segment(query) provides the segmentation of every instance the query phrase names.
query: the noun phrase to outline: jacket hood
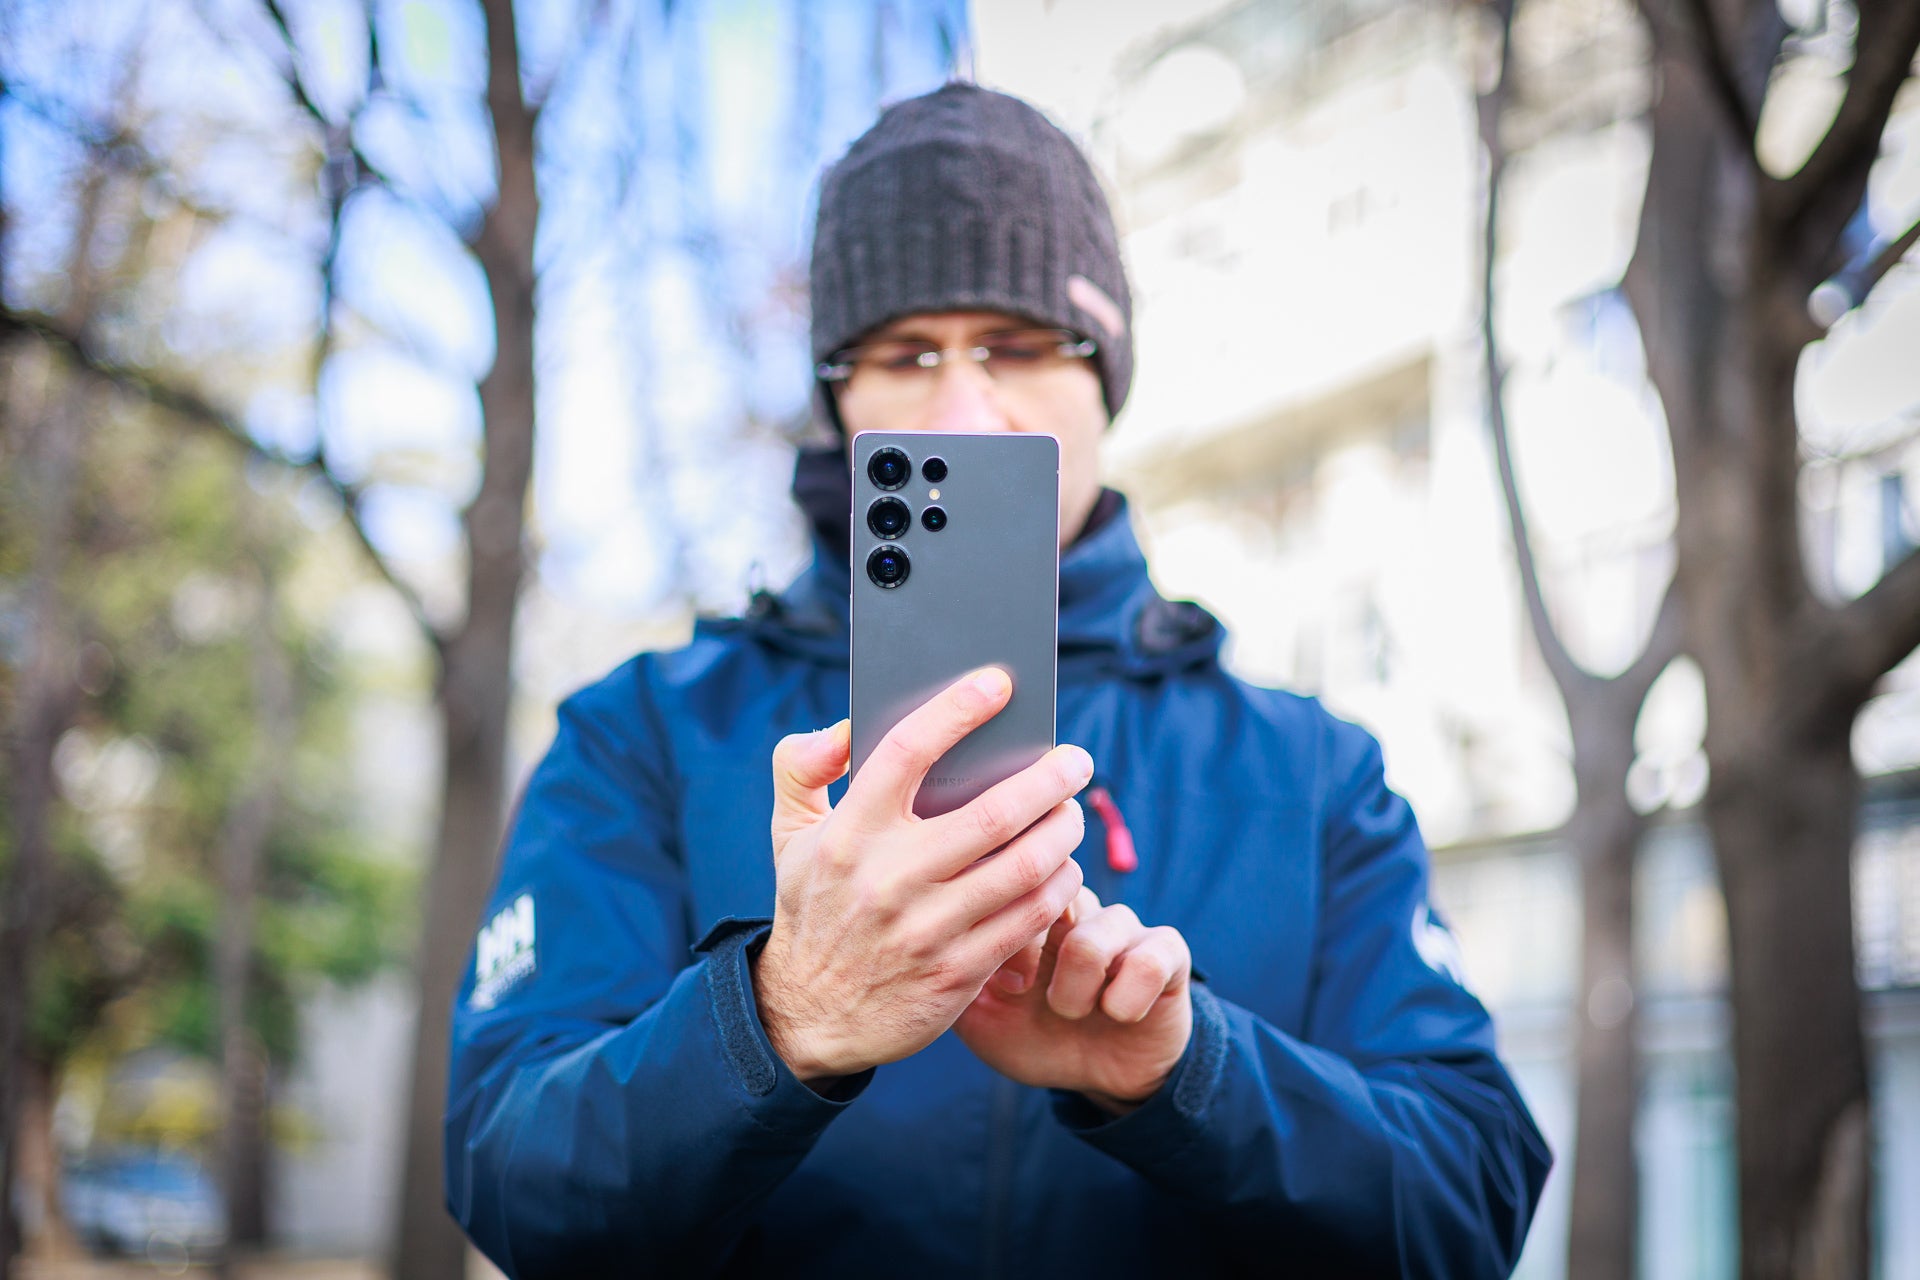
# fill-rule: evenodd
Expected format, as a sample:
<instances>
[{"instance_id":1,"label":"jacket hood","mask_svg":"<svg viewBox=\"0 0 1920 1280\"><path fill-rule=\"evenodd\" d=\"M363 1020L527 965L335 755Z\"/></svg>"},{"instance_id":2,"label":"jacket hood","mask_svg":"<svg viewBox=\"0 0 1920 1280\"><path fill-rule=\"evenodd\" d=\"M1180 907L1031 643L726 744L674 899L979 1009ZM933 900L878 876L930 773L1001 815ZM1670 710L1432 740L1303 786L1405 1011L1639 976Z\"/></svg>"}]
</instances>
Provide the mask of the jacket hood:
<instances>
[{"instance_id":1,"label":"jacket hood","mask_svg":"<svg viewBox=\"0 0 1920 1280\"><path fill-rule=\"evenodd\" d=\"M1061 675L1096 674L1148 677L1216 663L1226 632L1216 619L1197 603L1165 600L1154 587L1132 526L1126 498L1109 488L1103 491L1086 528L1060 558L1059 656ZM783 593L756 593L744 618L702 621L700 634L718 634L743 630L761 643L842 669L848 665L850 574L849 534L851 498L843 452L836 449L804 454L796 469L794 497L811 522L813 562ZM837 464L839 481L830 473Z\"/></svg>"}]
</instances>

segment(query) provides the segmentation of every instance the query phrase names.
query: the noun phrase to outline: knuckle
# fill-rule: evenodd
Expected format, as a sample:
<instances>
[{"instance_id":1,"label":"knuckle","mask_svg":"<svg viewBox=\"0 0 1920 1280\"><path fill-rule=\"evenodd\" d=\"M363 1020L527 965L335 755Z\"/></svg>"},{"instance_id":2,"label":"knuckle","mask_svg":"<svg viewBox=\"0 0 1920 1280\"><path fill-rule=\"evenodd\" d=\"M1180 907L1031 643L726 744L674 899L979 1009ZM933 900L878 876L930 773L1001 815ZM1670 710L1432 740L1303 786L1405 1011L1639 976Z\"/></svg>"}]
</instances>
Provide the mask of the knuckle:
<instances>
[{"instance_id":1,"label":"knuckle","mask_svg":"<svg viewBox=\"0 0 1920 1280\"><path fill-rule=\"evenodd\" d=\"M924 964L921 971L925 983L935 991L944 995L963 991L975 985L974 974L978 966L955 954L946 953L932 956Z\"/></svg>"},{"instance_id":2,"label":"knuckle","mask_svg":"<svg viewBox=\"0 0 1920 1280\"><path fill-rule=\"evenodd\" d=\"M881 758L883 767L900 771L915 771L922 767L924 754L910 736L910 726L903 723L883 737L873 753Z\"/></svg>"},{"instance_id":3,"label":"knuckle","mask_svg":"<svg viewBox=\"0 0 1920 1280\"><path fill-rule=\"evenodd\" d=\"M999 698L978 684L975 677L966 677L949 686L945 703L951 712L970 725L985 720L993 711Z\"/></svg>"},{"instance_id":4,"label":"knuckle","mask_svg":"<svg viewBox=\"0 0 1920 1280\"><path fill-rule=\"evenodd\" d=\"M967 913L974 919L983 918L1032 891L1038 882L1029 879L1028 869L1023 860L1026 855L1018 850L1010 849L994 855L992 862L981 868L981 874L968 876L969 890L966 900Z\"/></svg>"},{"instance_id":5,"label":"knuckle","mask_svg":"<svg viewBox=\"0 0 1920 1280\"><path fill-rule=\"evenodd\" d=\"M1115 953L1113 946L1109 941L1083 928L1071 934L1060 945L1061 962L1103 967L1110 963Z\"/></svg>"},{"instance_id":6,"label":"knuckle","mask_svg":"<svg viewBox=\"0 0 1920 1280\"><path fill-rule=\"evenodd\" d=\"M1005 851L1014 860L1009 873L1018 892L1025 893L1040 887L1058 869L1059 859L1037 841L1023 841Z\"/></svg>"},{"instance_id":7,"label":"knuckle","mask_svg":"<svg viewBox=\"0 0 1920 1280\"><path fill-rule=\"evenodd\" d=\"M862 911L875 918L891 918L899 914L904 898L901 884L896 876L883 872L868 872L857 875L856 898Z\"/></svg>"},{"instance_id":8,"label":"knuckle","mask_svg":"<svg viewBox=\"0 0 1920 1280\"><path fill-rule=\"evenodd\" d=\"M1147 952L1137 956L1132 966L1136 968L1137 980L1144 986L1150 986L1157 990L1172 976L1172 969L1167 957L1151 952Z\"/></svg>"},{"instance_id":9,"label":"knuckle","mask_svg":"<svg viewBox=\"0 0 1920 1280\"><path fill-rule=\"evenodd\" d=\"M1048 927L1057 914L1051 903L1043 897L1030 902L1020 913L1020 932L1025 933L1037 932Z\"/></svg>"},{"instance_id":10,"label":"knuckle","mask_svg":"<svg viewBox=\"0 0 1920 1280\"><path fill-rule=\"evenodd\" d=\"M1001 839L1014 826L1008 802L1004 796L990 792L975 799L970 806L969 820L972 833L982 840L995 841Z\"/></svg>"},{"instance_id":11,"label":"knuckle","mask_svg":"<svg viewBox=\"0 0 1920 1280\"><path fill-rule=\"evenodd\" d=\"M942 953L941 939L931 928L917 924L906 927L902 932L900 942L902 951L911 963L930 973L942 972L951 965L951 958Z\"/></svg>"},{"instance_id":12,"label":"knuckle","mask_svg":"<svg viewBox=\"0 0 1920 1280\"><path fill-rule=\"evenodd\" d=\"M823 831L817 846L819 860L825 867L842 874L851 873L859 862L858 851L854 841L835 824Z\"/></svg>"}]
</instances>

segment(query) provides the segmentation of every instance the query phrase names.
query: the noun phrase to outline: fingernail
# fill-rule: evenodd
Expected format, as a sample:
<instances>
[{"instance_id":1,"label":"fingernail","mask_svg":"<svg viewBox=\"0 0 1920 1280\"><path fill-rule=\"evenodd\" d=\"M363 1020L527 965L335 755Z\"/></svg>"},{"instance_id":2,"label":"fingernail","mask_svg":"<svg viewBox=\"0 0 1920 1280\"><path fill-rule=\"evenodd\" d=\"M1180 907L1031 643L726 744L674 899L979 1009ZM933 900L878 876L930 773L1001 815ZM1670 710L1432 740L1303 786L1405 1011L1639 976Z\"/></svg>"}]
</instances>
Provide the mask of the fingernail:
<instances>
[{"instance_id":1,"label":"fingernail","mask_svg":"<svg viewBox=\"0 0 1920 1280\"><path fill-rule=\"evenodd\" d=\"M1001 989L1009 994L1017 995L1023 992L1029 986L1027 977L1022 973L1016 970L1003 970L996 974L995 982Z\"/></svg>"},{"instance_id":2,"label":"fingernail","mask_svg":"<svg viewBox=\"0 0 1920 1280\"><path fill-rule=\"evenodd\" d=\"M1070 783L1083 784L1090 780L1093 772L1093 763L1089 754L1083 749L1076 746L1068 746L1063 749L1061 763L1062 774Z\"/></svg>"},{"instance_id":3,"label":"fingernail","mask_svg":"<svg viewBox=\"0 0 1920 1280\"><path fill-rule=\"evenodd\" d=\"M986 668L974 676L972 686L978 693L989 698L997 698L1009 688L1010 682L1005 672L997 668Z\"/></svg>"}]
</instances>

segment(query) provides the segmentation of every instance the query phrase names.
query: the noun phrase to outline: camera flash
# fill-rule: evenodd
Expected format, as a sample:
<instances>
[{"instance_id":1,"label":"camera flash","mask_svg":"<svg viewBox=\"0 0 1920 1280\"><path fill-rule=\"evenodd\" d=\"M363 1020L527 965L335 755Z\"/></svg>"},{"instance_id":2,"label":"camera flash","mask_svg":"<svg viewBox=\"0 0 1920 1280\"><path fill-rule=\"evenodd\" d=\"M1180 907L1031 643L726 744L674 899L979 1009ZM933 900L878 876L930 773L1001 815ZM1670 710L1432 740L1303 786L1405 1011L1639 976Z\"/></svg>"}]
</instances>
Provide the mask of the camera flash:
<instances>
[{"instance_id":1,"label":"camera flash","mask_svg":"<svg viewBox=\"0 0 1920 1280\"><path fill-rule=\"evenodd\" d=\"M930 501L938 501L940 498L940 491L937 489L930 489L928 496Z\"/></svg>"}]
</instances>

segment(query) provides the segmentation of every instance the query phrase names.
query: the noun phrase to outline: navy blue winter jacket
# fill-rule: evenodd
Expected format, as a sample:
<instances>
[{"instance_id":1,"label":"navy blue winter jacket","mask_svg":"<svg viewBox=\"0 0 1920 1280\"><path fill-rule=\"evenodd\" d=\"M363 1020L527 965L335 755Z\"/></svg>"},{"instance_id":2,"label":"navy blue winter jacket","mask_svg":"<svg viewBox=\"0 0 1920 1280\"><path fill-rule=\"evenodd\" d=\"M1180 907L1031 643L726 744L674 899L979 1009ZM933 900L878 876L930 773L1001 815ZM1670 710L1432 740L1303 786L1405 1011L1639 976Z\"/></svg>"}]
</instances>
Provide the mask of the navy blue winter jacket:
<instances>
[{"instance_id":1,"label":"navy blue winter jacket","mask_svg":"<svg viewBox=\"0 0 1920 1280\"><path fill-rule=\"evenodd\" d=\"M1376 742L1307 699L1244 684L1219 667L1220 628L1203 611L1158 597L1123 510L1071 547L1061 564L1059 739L1086 747L1136 844L1137 869L1115 872L1093 810L1079 857L1092 890L1186 936L1197 967L1192 1041L1164 1089L1132 1114L1111 1120L1079 1096L1020 1086L984 1066L949 1032L916 1056L855 1078L832 1100L810 1091L773 1055L757 1018L749 964L773 910L770 751L783 734L833 724L848 712L847 562L824 545L796 585L742 619L701 624L686 649L639 656L563 703L556 740L526 788L455 1020L446 1143L448 1204L479 1247L512 1277L677 1275L1130 1277L1167 1275L1502 1276L1515 1264L1551 1157L1497 1055L1487 1012L1453 977L1447 935L1427 906L1428 858L1409 806L1386 788Z\"/></svg>"}]
</instances>

